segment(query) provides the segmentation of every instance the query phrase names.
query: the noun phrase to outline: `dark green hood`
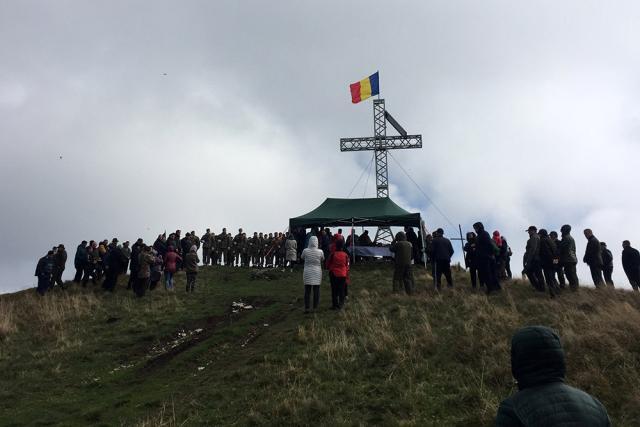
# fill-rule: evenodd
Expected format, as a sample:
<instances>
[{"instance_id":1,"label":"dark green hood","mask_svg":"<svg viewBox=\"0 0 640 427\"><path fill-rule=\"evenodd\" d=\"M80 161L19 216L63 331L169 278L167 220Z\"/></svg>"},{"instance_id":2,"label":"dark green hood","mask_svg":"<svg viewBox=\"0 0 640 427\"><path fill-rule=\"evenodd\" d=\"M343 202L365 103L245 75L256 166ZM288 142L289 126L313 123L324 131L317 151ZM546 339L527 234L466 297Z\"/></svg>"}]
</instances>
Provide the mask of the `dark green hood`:
<instances>
[{"instance_id":1,"label":"dark green hood","mask_svg":"<svg viewBox=\"0 0 640 427\"><path fill-rule=\"evenodd\" d=\"M552 329L542 326L528 326L517 331L512 339L511 356L512 374L517 381L520 390L531 387L554 382L563 382L566 371L564 352L558 336Z\"/></svg>"}]
</instances>

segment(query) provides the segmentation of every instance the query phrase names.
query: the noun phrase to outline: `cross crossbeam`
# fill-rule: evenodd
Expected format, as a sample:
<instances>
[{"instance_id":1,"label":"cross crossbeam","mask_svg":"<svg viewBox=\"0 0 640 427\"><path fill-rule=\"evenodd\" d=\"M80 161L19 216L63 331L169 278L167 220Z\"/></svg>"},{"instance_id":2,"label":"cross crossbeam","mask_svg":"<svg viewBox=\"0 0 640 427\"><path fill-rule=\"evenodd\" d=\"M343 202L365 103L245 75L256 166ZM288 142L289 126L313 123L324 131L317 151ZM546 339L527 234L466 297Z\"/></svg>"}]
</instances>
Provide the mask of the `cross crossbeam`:
<instances>
[{"instance_id":1,"label":"cross crossbeam","mask_svg":"<svg viewBox=\"0 0 640 427\"><path fill-rule=\"evenodd\" d=\"M422 135L408 135L404 137L396 136L386 136L382 138L368 137L342 138L340 140L340 149L342 152L353 151L366 151L386 149L403 149L422 148Z\"/></svg>"}]
</instances>

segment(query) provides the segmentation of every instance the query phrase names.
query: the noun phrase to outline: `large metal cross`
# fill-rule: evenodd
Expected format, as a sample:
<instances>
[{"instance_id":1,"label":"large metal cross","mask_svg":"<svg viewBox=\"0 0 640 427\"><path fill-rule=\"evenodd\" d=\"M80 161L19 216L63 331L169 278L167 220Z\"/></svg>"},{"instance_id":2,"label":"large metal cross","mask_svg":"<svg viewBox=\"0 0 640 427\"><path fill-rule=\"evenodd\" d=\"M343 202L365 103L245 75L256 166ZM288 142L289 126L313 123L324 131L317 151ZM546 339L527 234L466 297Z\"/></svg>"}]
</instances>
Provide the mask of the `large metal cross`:
<instances>
[{"instance_id":1,"label":"large metal cross","mask_svg":"<svg viewBox=\"0 0 640 427\"><path fill-rule=\"evenodd\" d=\"M390 114L386 111L384 99L374 99L373 104L374 132L374 137L346 138L340 138L340 149L342 152L349 151L374 151L376 164L376 190L378 198L389 197L388 180L388 155L387 150L394 149L405 149L422 148L422 135L407 135L407 133ZM379 227L375 239L375 243L390 243L393 238L391 231L389 227ZM397 130L400 136L386 136L386 125L387 121Z\"/></svg>"}]
</instances>

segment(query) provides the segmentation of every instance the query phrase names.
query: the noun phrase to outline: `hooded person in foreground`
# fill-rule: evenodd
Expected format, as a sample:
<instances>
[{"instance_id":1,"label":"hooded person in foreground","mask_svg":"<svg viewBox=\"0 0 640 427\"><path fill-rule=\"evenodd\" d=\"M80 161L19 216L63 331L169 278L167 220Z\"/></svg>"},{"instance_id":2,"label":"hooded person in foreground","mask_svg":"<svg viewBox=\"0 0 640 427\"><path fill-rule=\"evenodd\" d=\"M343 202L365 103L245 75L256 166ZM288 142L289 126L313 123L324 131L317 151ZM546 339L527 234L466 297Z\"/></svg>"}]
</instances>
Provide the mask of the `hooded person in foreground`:
<instances>
[{"instance_id":1,"label":"hooded person in foreground","mask_svg":"<svg viewBox=\"0 0 640 427\"><path fill-rule=\"evenodd\" d=\"M502 402L499 406L495 426L506 426L548 427L555 426L611 426L610 421L605 408L597 399L582 391L564 383L566 370L563 347L557 334L547 327L539 326L528 326L517 331L512 339L511 357L512 373L518 384L519 391Z\"/></svg>"}]
</instances>

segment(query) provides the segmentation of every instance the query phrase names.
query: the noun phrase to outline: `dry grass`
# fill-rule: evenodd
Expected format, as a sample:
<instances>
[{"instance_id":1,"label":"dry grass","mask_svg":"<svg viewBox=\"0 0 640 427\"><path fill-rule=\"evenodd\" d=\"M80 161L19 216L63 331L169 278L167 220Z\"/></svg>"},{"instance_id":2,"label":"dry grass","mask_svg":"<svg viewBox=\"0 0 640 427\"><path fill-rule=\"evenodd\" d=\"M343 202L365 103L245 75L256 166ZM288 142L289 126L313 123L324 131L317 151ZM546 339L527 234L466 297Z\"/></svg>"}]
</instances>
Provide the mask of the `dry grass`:
<instances>
[{"instance_id":1,"label":"dry grass","mask_svg":"<svg viewBox=\"0 0 640 427\"><path fill-rule=\"evenodd\" d=\"M17 330L17 328L14 317L14 305L0 298L0 341L6 339L9 335Z\"/></svg>"},{"instance_id":2,"label":"dry grass","mask_svg":"<svg viewBox=\"0 0 640 427\"><path fill-rule=\"evenodd\" d=\"M162 407L158 413L154 415L148 417L134 425L137 427L175 427L185 425L187 421L180 423L178 423L175 410L175 404L173 400L172 399L170 408L165 401L162 406Z\"/></svg>"},{"instance_id":3,"label":"dry grass","mask_svg":"<svg viewBox=\"0 0 640 427\"><path fill-rule=\"evenodd\" d=\"M640 332L640 296L618 291L584 289L575 294L567 292L555 300L533 292L528 285L520 282L510 283L500 295L491 297L465 289L446 289L441 292L428 291L412 297L389 294L386 277L379 277L385 285L356 289L346 310L330 318L316 317L298 327L296 339L307 347L302 358L289 361L287 367L278 369L287 392L277 399L280 403L278 415L295 422L307 419L322 408L317 402L318 390L333 382L339 390L343 381L348 381L357 390L363 383L394 396L391 406L381 405L379 417L368 422L416 425L487 425L492 422L497 406L515 387L510 370L510 338L519 327L531 324L543 324L558 330L567 352L569 383L594 394L607 405L620 425L632 425L631 420L640 419ZM434 408L432 415L429 406L435 392L451 411L445 416ZM429 283L429 276L422 273L418 280ZM334 415L339 419L350 411L344 408L345 413ZM252 413L260 414L260 409L254 406Z\"/></svg>"}]
</instances>

